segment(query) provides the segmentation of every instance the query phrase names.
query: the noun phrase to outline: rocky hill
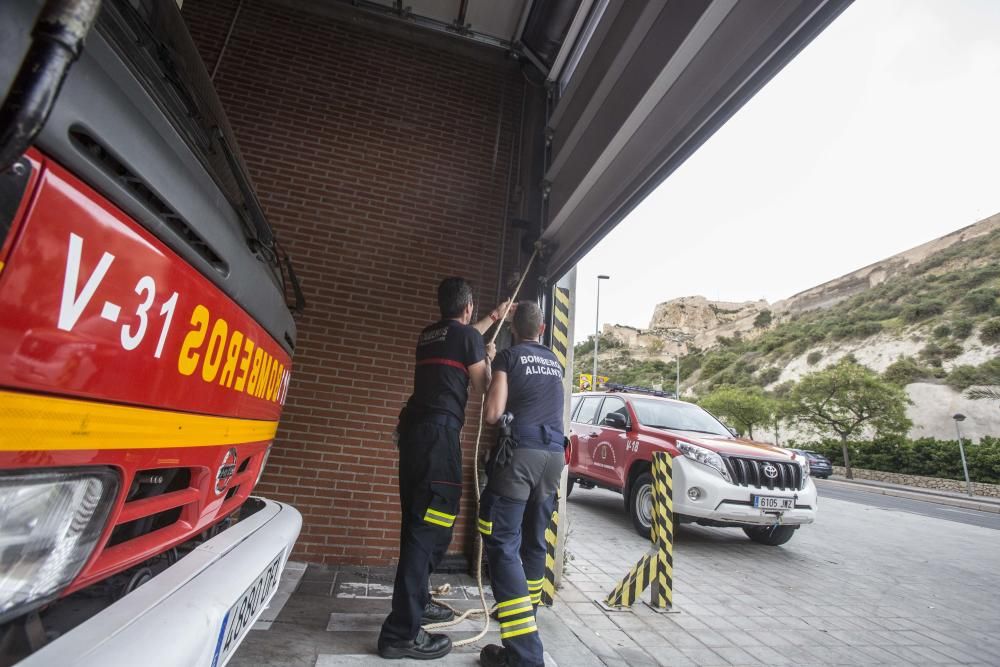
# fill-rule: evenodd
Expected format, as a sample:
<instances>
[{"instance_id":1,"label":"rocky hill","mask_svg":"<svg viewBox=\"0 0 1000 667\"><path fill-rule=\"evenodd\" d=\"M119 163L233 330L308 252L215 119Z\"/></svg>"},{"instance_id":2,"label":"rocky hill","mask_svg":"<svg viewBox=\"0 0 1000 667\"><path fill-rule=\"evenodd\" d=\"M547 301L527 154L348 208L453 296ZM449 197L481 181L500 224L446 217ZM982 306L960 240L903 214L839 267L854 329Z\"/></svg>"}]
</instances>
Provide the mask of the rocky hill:
<instances>
[{"instance_id":1,"label":"rocky hill","mask_svg":"<svg viewBox=\"0 0 1000 667\"><path fill-rule=\"evenodd\" d=\"M776 313L787 314L801 313L818 308L829 307L905 273L907 269L929 260L934 256L944 252L956 245L983 239L1000 228L1000 213L951 233L855 271L828 282L799 293L774 304L773 309ZM942 269L948 262L947 255L939 255L942 262L938 267L928 267ZM1000 257L994 257L993 261L1000 261Z\"/></svg>"},{"instance_id":2,"label":"rocky hill","mask_svg":"<svg viewBox=\"0 0 1000 667\"><path fill-rule=\"evenodd\" d=\"M905 386L914 403L909 412L915 424L913 436L954 437L950 415L960 411L970 417L965 426L974 437L1000 434L1000 410L995 404L967 400L962 393L968 386L1000 383L1000 214L773 304L762 301L741 303L712 302L702 297L687 297L658 304L648 330L606 324L602 332L600 369L616 381L674 386L675 364L679 357L683 393L701 394L721 385L757 386L780 391L782 386L851 354L862 364ZM577 368L588 368L592 362L592 341L577 347Z\"/></svg>"}]
</instances>

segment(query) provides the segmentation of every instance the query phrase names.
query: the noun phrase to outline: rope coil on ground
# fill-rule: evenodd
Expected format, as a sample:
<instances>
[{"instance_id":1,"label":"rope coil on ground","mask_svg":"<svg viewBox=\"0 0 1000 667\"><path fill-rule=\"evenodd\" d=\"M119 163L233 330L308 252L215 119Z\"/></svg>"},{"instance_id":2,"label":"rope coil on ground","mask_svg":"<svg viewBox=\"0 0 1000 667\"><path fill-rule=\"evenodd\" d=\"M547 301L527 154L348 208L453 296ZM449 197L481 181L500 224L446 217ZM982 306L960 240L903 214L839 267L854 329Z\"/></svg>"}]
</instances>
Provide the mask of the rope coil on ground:
<instances>
[{"instance_id":1,"label":"rope coil on ground","mask_svg":"<svg viewBox=\"0 0 1000 667\"><path fill-rule=\"evenodd\" d=\"M476 643L489 632L491 615L495 608L490 608L486 600L482 577L483 539L477 530L476 579L482 607L467 610L452 620L423 626L424 631L431 631L455 626L471 616L483 615L485 619L484 627L476 636L453 642L453 648ZM480 417L475 444L474 459L474 480L476 495L477 516L481 494L479 480L479 452L485 417L485 392L481 399ZM533 262L541 249L541 242L536 242L534 249L514 290L510 301L497 321L502 324L510 312ZM434 603L449 609L458 615L460 611L433 596L445 594L451 590L450 584L446 583L431 592ZM489 342L493 344L498 336L501 327L499 323Z\"/></svg>"}]
</instances>

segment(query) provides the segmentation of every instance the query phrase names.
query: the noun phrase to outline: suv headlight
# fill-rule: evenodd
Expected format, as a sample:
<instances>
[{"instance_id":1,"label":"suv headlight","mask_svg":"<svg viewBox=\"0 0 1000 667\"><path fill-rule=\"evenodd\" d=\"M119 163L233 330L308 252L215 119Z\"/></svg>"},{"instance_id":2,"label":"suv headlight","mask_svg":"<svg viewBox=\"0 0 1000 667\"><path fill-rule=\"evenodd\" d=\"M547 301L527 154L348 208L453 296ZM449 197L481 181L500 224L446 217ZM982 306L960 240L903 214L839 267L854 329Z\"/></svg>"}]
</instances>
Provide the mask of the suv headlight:
<instances>
[{"instance_id":1,"label":"suv headlight","mask_svg":"<svg viewBox=\"0 0 1000 667\"><path fill-rule=\"evenodd\" d=\"M109 468L12 471L0 474L0 624L46 603L73 581L87 561L102 533L119 486L119 476Z\"/></svg>"},{"instance_id":2,"label":"suv headlight","mask_svg":"<svg viewBox=\"0 0 1000 667\"><path fill-rule=\"evenodd\" d=\"M802 467L803 479L810 475L811 468L810 463L808 457L803 456L800 462Z\"/></svg>"},{"instance_id":3,"label":"suv headlight","mask_svg":"<svg viewBox=\"0 0 1000 667\"><path fill-rule=\"evenodd\" d=\"M730 481L730 476L720 455L706 448L683 441L677 441L676 446L686 457L716 470L725 480Z\"/></svg>"}]
</instances>

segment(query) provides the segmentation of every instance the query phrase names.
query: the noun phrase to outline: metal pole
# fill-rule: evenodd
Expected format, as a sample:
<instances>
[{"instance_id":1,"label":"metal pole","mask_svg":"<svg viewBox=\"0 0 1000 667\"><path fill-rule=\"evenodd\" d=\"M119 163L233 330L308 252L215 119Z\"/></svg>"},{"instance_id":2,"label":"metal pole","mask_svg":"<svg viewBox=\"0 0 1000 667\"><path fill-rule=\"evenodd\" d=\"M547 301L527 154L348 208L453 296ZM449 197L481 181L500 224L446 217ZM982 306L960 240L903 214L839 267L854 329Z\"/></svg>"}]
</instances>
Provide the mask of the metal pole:
<instances>
[{"instance_id":1,"label":"metal pole","mask_svg":"<svg viewBox=\"0 0 1000 667\"><path fill-rule=\"evenodd\" d=\"M226 35L210 75L210 81L214 81L216 75L223 60L227 48L229 44L241 10L243 5L243 0L240 0L234 12Z\"/></svg>"},{"instance_id":2,"label":"metal pole","mask_svg":"<svg viewBox=\"0 0 1000 667\"><path fill-rule=\"evenodd\" d=\"M958 419L955 422L960 452L967 489L967 493L970 497L974 496L969 476L962 438L960 430L960 423Z\"/></svg>"},{"instance_id":3,"label":"metal pole","mask_svg":"<svg viewBox=\"0 0 1000 667\"><path fill-rule=\"evenodd\" d=\"M591 383L591 391L595 391L597 387L598 357L599 333L599 300L601 277L598 275L597 282L597 287L595 317L595 333L594 348L593 371Z\"/></svg>"},{"instance_id":4,"label":"metal pole","mask_svg":"<svg viewBox=\"0 0 1000 667\"><path fill-rule=\"evenodd\" d=\"M570 410L574 379L571 370L574 366L575 316L576 284L577 271L575 267L557 283L557 287L568 288L570 299L570 311L568 317L568 337L566 369L563 382L564 394L564 433L570 434ZM569 466L564 466L560 481L560 491L557 505L561 528L557 532L554 573L555 577L554 583L557 588L560 584L563 571L568 528L568 509L566 500Z\"/></svg>"}]
</instances>

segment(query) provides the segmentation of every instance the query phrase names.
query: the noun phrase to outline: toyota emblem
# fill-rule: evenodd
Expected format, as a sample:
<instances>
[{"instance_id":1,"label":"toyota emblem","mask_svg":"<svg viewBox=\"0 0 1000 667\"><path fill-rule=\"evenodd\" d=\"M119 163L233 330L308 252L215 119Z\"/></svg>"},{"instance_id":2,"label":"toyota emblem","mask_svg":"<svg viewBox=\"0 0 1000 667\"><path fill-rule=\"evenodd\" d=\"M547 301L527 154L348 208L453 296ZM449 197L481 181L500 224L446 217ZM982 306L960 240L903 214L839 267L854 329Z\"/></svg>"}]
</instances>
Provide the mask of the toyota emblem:
<instances>
[{"instance_id":1,"label":"toyota emblem","mask_svg":"<svg viewBox=\"0 0 1000 667\"><path fill-rule=\"evenodd\" d=\"M763 467L763 472L766 477L770 479L775 479L778 475L778 469L772 464L768 463Z\"/></svg>"},{"instance_id":2,"label":"toyota emblem","mask_svg":"<svg viewBox=\"0 0 1000 667\"><path fill-rule=\"evenodd\" d=\"M236 470L237 462L237 450L230 447L224 456L216 476L216 485L215 489L217 494L223 493L227 488Z\"/></svg>"}]
</instances>

